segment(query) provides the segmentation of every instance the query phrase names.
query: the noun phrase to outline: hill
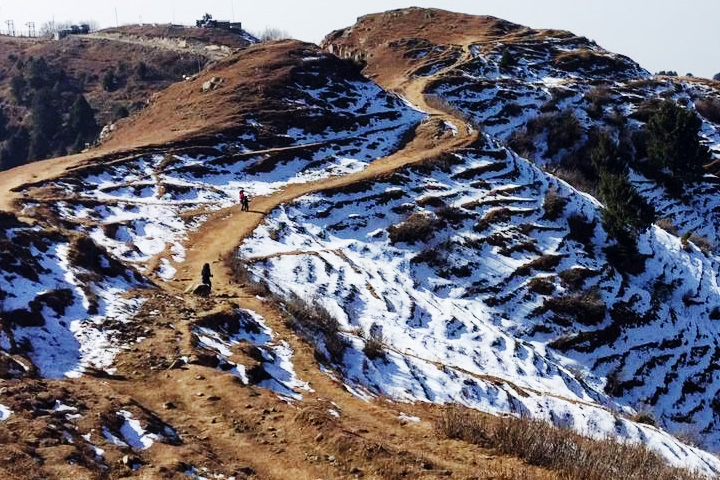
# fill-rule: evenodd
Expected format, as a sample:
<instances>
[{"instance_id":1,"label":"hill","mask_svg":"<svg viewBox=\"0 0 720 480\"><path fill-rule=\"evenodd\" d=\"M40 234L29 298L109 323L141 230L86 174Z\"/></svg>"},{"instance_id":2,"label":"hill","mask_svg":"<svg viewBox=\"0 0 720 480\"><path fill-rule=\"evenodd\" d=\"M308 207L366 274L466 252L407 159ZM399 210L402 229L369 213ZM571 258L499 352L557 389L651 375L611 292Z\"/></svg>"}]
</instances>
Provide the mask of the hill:
<instances>
[{"instance_id":1,"label":"hill","mask_svg":"<svg viewBox=\"0 0 720 480\"><path fill-rule=\"evenodd\" d=\"M169 26L159 27L134 26L108 30L86 35L71 35L59 40L0 37L0 45L6 54L0 61L0 99L3 105L0 115L0 163L4 169L31 161L79 151L95 143L103 127L144 108L155 94L187 76L195 75L208 64L256 41L252 36L233 34L217 29L189 28Z\"/></svg>"},{"instance_id":2,"label":"hill","mask_svg":"<svg viewBox=\"0 0 720 480\"><path fill-rule=\"evenodd\" d=\"M321 47L290 40L249 46L213 63L198 76L169 86L142 110L119 124L99 150L3 172L0 187L14 197L0 221L0 372L6 387L0 398L0 446L3 474L12 478L478 478L698 479L718 475L717 444L717 287L715 150L719 141L712 107L717 85L679 78L652 77L633 61L568 32L531 29L500 20L425 9L408 9L361 17L353 27L329 34ZM196 295L200 269L207 262L213 272L211 295ZM678 168L672 149L657 148L681 137L686 169ZM236 201L240 188L251 196L250 212L242 212ZM150 39L155 30L132 33Z\"/></svg>"}]
</instances>

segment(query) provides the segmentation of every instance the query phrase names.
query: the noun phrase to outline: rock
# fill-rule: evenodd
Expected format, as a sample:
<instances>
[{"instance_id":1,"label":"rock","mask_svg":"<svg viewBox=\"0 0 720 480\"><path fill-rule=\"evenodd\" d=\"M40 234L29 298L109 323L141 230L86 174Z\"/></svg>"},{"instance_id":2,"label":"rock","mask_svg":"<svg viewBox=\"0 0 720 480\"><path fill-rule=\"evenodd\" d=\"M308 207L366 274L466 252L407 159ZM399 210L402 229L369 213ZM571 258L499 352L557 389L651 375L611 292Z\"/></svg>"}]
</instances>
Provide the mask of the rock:
<instances>
[{"instance_id":1,"label":"rock","mask_svg":"<svg viewBox=\"0 0 720 480\"><path fill-rule=\"evenodd\" d=\"M211 79L203 83L202 88L202 92L205 93L216 89L223 83L223 79L216 77L212 77Z\"/></svg>"},{"instance_id":2,"label":"rock","mask_svg":"<svg viewBox=\"0 0 720 480\"><path fill-rule=\"evenodd\" d=\"M191 289L190 293L191 293L198 296L209 296L211 292L211 288L209 285L205 284L195 284Z\"/></svg>"},{"instance_id":3,"label":"rock","mask_svg":"<svg viewBox=\"0 0 720 480\"><path fill-rule=\"evenodd\" d=\"M170 410L175 409L177 408L175 404L173 402L167 401L169 402L165 402L163 405L164 408Z\"/></svg>"}]
</instances>

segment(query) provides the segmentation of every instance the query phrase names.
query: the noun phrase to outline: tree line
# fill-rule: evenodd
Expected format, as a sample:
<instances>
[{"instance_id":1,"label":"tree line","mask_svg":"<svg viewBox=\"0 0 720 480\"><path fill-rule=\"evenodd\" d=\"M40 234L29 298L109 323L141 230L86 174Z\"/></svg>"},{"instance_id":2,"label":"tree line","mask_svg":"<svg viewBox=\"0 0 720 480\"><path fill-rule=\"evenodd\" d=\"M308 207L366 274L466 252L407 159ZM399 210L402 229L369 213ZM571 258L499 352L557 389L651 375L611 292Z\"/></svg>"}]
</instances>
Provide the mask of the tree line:
<instances>
[{"instance_id":1,"label":"tree line","mask_svg":"<svg viewBox=\"0 0 720 480\"><path fill-rule=\"evenodd\" d=\"M83 94L81 83L71 77L61 68L51 65L42 57L17 60L14 66L14 73L10 80L10 107L16 111L27 112L20 118L13 118L9 115L8 108L0 108L0 171L30 162L81 151L86 145L94 143L99 133L99 127L95 119L95 113Z\"/></svg>"}]
</instances>

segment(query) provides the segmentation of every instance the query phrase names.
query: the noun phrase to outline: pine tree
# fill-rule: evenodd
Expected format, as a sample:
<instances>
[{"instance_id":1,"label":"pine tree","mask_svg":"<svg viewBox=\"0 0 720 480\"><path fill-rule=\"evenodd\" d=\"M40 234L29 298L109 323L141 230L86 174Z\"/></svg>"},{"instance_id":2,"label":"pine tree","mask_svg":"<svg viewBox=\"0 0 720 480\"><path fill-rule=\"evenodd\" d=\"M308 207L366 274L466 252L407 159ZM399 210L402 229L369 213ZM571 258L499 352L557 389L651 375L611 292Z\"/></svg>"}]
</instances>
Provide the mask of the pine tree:
<instances>
[{"instance_id":1,"label":"pine tree","mask_svg":"<svg viewBox=\"0 0 720 480\"><path fill-rule=\"evenodd\" d=\"M628 169L626 162L621 158L618 145L606 131L602 131L597 134L595 142L590 151L589 155L591 163L599 175L603 172L614 174L626 174Z\"/></svg>"},{"instance_id":2,"label":"pine tree","mask_svg":"<svg viewBox=\"0 0 720 480\"><path fill-rule=\"evenodd\" d=\"M606 206L602 211L602 219L603 225L608 235L616 239L621 245L632 246L636 245L638 236L649 228L655 219L655 210L637 191L624 174L614 174L603 170L600 175L599 193Z\"/></svg>"},{"instance_id":3,"label":"pine tree","mask_svg":"<svg viewBox=\"0 0 720 480\"><path fill-rule=\"evenodd\" d=\"M52 95L48 89L41 89L35 95L31 107L31 127L28 159L33 161L47 158L52 152L52 141L59 131L60 127L60 118L52 102Z\"/></svg>"},{"instance_id":4,"label":"pine tree","mask_svg":"<svg viewBox=\"0 0 720 480\"><path fill-rule=\"evenodd\" d=\"M75 140L73 149L77 151L84 149L86 144L94 142L97 136L98 130L98 126L96 122L93 110L83 95L80 95L74 103L70 111L69 123L68 127Z\"/></svg>"},{"instance_id":5,"label":"pine tree","mask_svg":"<svg viewBox=\"0 0 720 480\"><path fill-rule=\"evenodd\" d=\"M702 176L702 167L709 159L708 149L700 143L700 138L699 134L702 122L693 111L681 107L671 100L665 100L656 111L651 114L646 126L648 158L654 167L668 173L672 183L681 184L700 180Z\"/></svg>"}]
</instances>

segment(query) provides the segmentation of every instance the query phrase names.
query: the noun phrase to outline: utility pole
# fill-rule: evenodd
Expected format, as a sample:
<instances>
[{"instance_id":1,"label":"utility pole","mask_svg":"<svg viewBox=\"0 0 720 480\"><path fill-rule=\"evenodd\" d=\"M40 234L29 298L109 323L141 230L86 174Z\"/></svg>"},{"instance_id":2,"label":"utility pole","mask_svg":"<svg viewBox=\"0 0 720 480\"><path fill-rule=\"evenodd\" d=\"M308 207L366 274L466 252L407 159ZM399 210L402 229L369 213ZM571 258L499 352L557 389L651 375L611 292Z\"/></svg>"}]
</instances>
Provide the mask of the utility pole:
<instances>
[{"instance_id":1,"label":"utility pole","mask_svg":"<svg viewBox=\"0 0 720 480\"><path fill-rule=\"evenodd\" d=\"M234 5L234 0L230 0L230 3L232 15L232 20L233 24L235 22Z\"/></svg>"},{"instance_id":2,"label":"utility pole","mask_svg":"<svg viewBox=\"0 0 720 480\"><path fill-rule=\"evenodd\" d=\"M28 27L29 31L28 30L29 37L36 37L35 23L33 22L29 22L25 25Z\"/></svg>"},{"instance_id":3,"label":"utility pole","mask_svg":"<svg viewBox=\"0 0 720 480\"><path fill-rule=\"evenodd\" d=\"M118 16L117 12L117 8L116 6L114 10L115 12L116 24L116 28L119 27Z\"/></svg>"},{"instance_id":4,"label":"utility pole","mask_svg":"<svg viewBox=\"0 0 720 480\"><path fill-rule=\"evenodd\" d=\"M6 20L5 24L6 23L8 27L8 35L11 36L15 36L15 30L14 21L12 20Z\"/></svg>"}]
</instances>

